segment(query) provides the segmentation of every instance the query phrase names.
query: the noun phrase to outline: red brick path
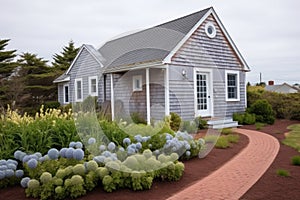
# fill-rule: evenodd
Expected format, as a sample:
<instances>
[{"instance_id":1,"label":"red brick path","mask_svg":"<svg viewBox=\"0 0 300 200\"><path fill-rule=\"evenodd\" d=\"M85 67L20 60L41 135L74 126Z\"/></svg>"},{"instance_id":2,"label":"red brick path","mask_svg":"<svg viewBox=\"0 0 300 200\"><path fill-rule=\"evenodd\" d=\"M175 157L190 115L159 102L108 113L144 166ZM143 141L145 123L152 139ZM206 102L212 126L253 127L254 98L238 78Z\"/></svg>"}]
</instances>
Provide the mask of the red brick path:
<instances>
[{"instance_id":1,"label":"red brick path","mask_svg":"<svg viewBox=\"0 0 300 200\"><path fill-rule=\"evenodd\" d=\"M271 136L261 132L243 129L237 129L236 132L246 135L249 139L249 144L239 154L234 157L223 166L211 174L190 187L172 196L167 200L193 200L197 199L206 200L213 200L222 199L231 200L238 199L252 187L265 172L274 160L279 150L280 145L277 139Z\"/></svg>"}]
</instances>

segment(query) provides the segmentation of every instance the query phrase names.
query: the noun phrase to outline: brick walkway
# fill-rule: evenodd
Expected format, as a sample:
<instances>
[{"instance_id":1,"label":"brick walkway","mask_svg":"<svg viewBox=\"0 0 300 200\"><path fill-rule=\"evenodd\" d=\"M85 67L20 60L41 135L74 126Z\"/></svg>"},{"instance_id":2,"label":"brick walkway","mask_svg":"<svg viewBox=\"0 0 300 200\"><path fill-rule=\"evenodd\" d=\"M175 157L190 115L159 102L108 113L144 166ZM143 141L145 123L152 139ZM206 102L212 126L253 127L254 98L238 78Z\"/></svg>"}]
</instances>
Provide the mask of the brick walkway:
<instances>
[{"instance_id":1,"label":"brick walkway","mask_svg":"<svg viewBox=\"0 0 300 200\"><path fill-rule=\"evenodd\" d=\"M189 200L200 199L213 200L222 199L231 200L238 199L252 187L265 172L274 160L279 150L280 145L277 139L271 136L261 132L242 129L237 129L236 131L247 136L249 139L249 144L237 155L223 166L208 176L193 185L169 198L168 200L183 200L181 199Z\"/></svg>"}]
</instances>

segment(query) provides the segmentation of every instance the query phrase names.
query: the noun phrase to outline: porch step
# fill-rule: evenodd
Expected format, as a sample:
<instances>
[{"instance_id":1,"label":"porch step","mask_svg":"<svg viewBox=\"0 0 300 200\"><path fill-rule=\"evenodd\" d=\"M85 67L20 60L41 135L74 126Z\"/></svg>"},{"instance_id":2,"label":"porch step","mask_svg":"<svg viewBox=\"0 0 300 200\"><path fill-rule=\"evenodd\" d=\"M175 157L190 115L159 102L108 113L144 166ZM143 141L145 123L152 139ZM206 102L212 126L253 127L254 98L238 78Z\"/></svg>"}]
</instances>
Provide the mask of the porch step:
<instances>
[{"instance_id":1,"label":"porch step","mask_svg":"<svg viewBox=\"0 0 300 200\"><path fill-rule=\"evenodd\" d=\"M218 129L229 128L238 127L238 123L237 121L233 121L233 119L231 118L219 118L217 119L212 119L207 122L207 124L210 126L208 127L214 129Z\"/></svg>"}]
</instances>

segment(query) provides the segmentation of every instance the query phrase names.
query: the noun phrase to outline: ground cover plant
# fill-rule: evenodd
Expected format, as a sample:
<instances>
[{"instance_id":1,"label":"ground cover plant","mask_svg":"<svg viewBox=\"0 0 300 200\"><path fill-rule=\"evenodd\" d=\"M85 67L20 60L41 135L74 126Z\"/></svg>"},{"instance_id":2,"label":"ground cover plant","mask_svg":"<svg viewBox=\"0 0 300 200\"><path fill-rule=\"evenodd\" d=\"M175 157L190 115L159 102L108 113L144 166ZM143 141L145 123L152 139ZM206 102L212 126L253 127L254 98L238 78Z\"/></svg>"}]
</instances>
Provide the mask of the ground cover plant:
<instances>
[{"instance_id":1,"label":"ground cover plant","mask_svg":"<svg viewBox=\"0 0 300 200\"><path fill-rule=\"evenodd\" d=\"M296 149L296 150L300 151L300 124L294 124L296 125L292 125L287 128L290 130L291 130L286 136L284 140L282 141L283 143L284 144L291 147Z\"/></svg>"},{"instance_id":2,"label":"ground cover plant","mask_svg":"<svg viewBox=\"0 0 300 200\"><path fill-rule=\"evenodd\" d=\"M97 187L102 187L105 191L110 192L122 188L128 188L134 190L143 190L151 188L153 180L176 181L183 175L184 165L180 160L189 159L198 155L204 145L204 139L196 140L186 132L172 131L167 122L162 124L160 131L156 130L157 126L150 128L143 124L129 124L121 126L115 122L109 122L104 120L98 121L104 134L96 134L97 128L90 132L83 128L91 125L91 113L85 113L81 116L73 114L76 120L72 118L71 112L65 113L55 109L42 110L34 117L18 115L16 111L7 110L5 114L1 115L0 126L1 141L0 180L0 187L18 184L25 188L26 196L43 199L63 199L67 197L75 198L83 195ZM82 117L82 123L75 121Z\"/></svg>"}]
</instances>

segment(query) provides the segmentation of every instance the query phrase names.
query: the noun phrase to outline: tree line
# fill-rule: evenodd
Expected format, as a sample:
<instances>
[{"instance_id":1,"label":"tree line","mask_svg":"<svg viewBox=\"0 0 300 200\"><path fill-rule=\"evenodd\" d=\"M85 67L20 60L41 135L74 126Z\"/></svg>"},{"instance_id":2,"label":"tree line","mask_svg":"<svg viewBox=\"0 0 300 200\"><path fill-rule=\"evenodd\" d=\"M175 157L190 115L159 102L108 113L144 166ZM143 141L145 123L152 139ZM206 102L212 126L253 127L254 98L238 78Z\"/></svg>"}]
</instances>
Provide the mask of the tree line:
<instances>
[{"instance_id":1,"label":"tree line","mask_svg":"<svg viewBox=\"0 0 300 200\"><path fill-rule=\"evenodd\" d=\"M66 71L76 56L79 50L75 45L73 41L71 41L64 47L60 53L56 53L52 56L54 61L48 64L48 61L38 55L27 52L26 53L16 54L17 50L8 50L6 49L10 39L0 39L0 108L3 112L9 106L13 109L17 109L22 112L33 113L37 111L42 104L52 104L57 101L57 86L52 82L58 77Z\"/></svg>"}]
</instances>

